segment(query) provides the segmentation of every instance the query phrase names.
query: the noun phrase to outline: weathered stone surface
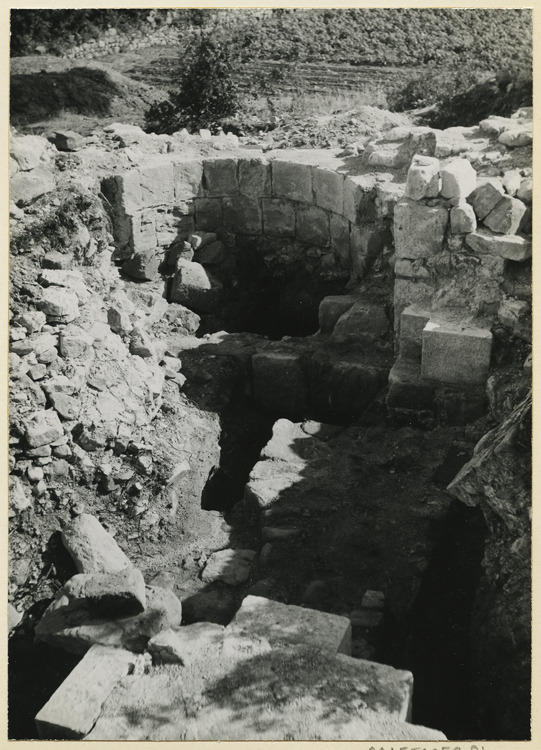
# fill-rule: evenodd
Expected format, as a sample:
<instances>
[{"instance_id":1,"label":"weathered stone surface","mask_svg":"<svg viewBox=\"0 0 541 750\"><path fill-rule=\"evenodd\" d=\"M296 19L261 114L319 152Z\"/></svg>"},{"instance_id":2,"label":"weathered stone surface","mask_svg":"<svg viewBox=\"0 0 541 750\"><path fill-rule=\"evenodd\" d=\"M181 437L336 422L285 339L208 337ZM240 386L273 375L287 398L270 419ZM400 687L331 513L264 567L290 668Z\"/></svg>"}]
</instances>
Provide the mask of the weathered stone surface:
<instances>
[{"instance_id":1,"label":"weathered stone surface","mask_svg":"<svg viewBox=\"0 0 541 750\"><path fill-rule=\"evenodd\" d=\"M28 310L20 314L12 321L19 326L26 328L28 334L40 332L46 322L46 317L43 312Z\"/></svg>"},{"instance_id":2,"label":"weathered stone surface","mask_svg":"<svg viewBox=\"0 0 541 750\"><path fill-rule=\"evenodd\" d=\"M202 191L202 184L203 167L202 162L195 160L183 160L174 163L173 168L173 173L174 195L176 201L181 200L188 200L199 196Z\"/></svg>"},{"instance_id":3,"label":"weathered stone surface","mask_svg":"<svg viewBox=\"0 0 541 750\"><path fill-rule=\"evenodd\" d=\"M80 739L89 733L99 716L104 702L120 679L128 675L136 659L136 655L126 650L94 645L88 652L35 717L35 723L41 740L60 740Z\"/></svg>"},{"instance_id":4,"label":"weathered stone surface","mask_svg":"<svg viewBox=\"0 0 541 750\"><path fill-rule=\"evenodd\" d=\"M237 161L235 159L225 158L215 160L205 161L203 167L203 182L205 195L209 197L228 196L239 194Z\"/></svg>"},{"instance_id":5,"label":"weathered stone surface","mask_svg":"<svg viewBox=\"0 0 541 750\"><path fill-rule=\"evenodd\" d=\"M476 216L473 207L462 200L457 206L451 208L450 213L450 229L452 234L463 234L470 233L476 230L477 225Z\"/></svg>"},{"instance_id":6,"label":"weathered stone surface","mask_svg":"<svg viewBox=\"0 0 541 750\"><path fill-rule=\"evenodd\" d=\"M229 585L239 585L243 583L248 579L252 562L256 554L253 550L239 550L227 549L212 554L208 560L201 576L202 580L206 582L219 581Z\"/></svg>"},{"instance_id":7,"label":"weathered stone surface","mask_svg":"<svg viewBox=\"0 0 541 750\"><path fill-rule=\"evenodd\" d=\"M260 597L247 596L225 632L225 637L257 634L266 638L272 646L311 645L330 652L351 655L351 625L347 618L313 610L284 604Z\"/></svg>"},{"instance_id":8,"label":"weathered stone surface","mask_svg":"<svg viewBox=\"0 0 541 750\"><path fill-rule=\"evenodd\" d=\"M442 168L441 173L442 186L441 187L441 193L445 198L450 199L456 198L461 199L466 199L469 194L476 188L476 172L467 159L458 159Z\"/></svg>"},{"instance_id":9,"label":"weathered stone surface","mask_svg":"<svg viewBox=\"0 0 541 750\"><path fill-rule=\"evenodd\" d=\"M88 348L92 346L93 339L88 333L78 326L74 325L68 325L60 332L59 339L59 350L62 357L66 359L82 357Z\"/></svg>"},{"instance_id":10,"label":"weathered stone surface","mask_svg":"<svg viewBox=\"0 0 541 750\"><path fill-rule=\"evenodd\" d=\"M336 258L345 264L349 263L350 255L350 222L344 217L334 214L330 214L330 221L331 248Z\"/></svg>"},{"instance_id":11,"label":"weathered stone surface","mask_svg":"<svg viewBox=\"0 0 541 750\"><path fill-rule=\"evenodd\" d=\"M430 198L438 196L440 187L440 166L439 159L427 156L415 155L408 171L406 187L405 193L405 197L417 201L425 197Z\"/></svg>"},{"instance_id":12,"label":"weathered stone surface","mask_svg":"<svg viewBox=\"0 0 541 750\"><path fill-rule=\"evenodd\" d=\"M36 637L55 647L60 647L72 653L84 654L95 644L128 649L135 652L143 652L149 639L164 629L179 626L182 618L182 605L172 591L155 587L147 586L146 591L146 606L143 612L135 616L111 618L103 616L96 616L91 606L79 606L73 609L67 606L68 599L61 591L58 597L45 612L36 629Z\"/></svg>"},{"instance_id":13,"label":"weathered stone surface","mask_svg":"<svg viewBox=\"0 0 541 750\"><path fill-rule=\"evenodd\" d=\"M450 324L440 324L430 321L423 330L422 356L422 376L431 379L444 383L481 384L485 382L489 371L492 346L492 334L489 330L454 326Z\"/></svg>"},{"instance_id":14,"label":"weathered stone surface","mask_svg":"<svg viewBox=\"0 0 541 750\"><path fill-rule=\"evenodd\" d=\"M23 482L17 476L9 476L9 508L10 516L21 512L31 507L31 501L28 497Z\"/></svg>"},{"instance_id":15,"label":"weathered stone surface","mask_svg":"<svg viewBox=\"0 0 541 750\"><path fill-rule=\"evenodd\" d=\"M518 230L522 219L526 211L526 205L519 200L510 196L503 196L496 205L484 219L484 224L495 232L505 234L515 234Z\"/></svg>"},{"instance_id":16,"label":"weathered stone surface","mask_svg":"<svg viewBox=\"0 0 541 750\"><path fill-rule=\"evenodd\" d=\"M394 234L397 257L414 259L428 257L441 251L449 216L448 209L441 207L430 207L405 199L396 205L394 213Z\"/></svg>"},{"instance_id":17,"label":"weathered stone surface","mask_svg":"<svg viewBox=\"0 0 541 750\"><path fill-rule=\"evenodd\" d=\"M179 628L163 630L151 639L148 644L148 650L152 655L155 662L159 664L174 663L185 665L199 662L206 658L215 660L222 648L224 636L224 626L210 622L201 622Z\"/></svg>"},{"instance_id":18,"label":"weathered stone surface","mask_svg":"<svg viewBox=\"0 0 541 750\"><path fill-rule=\"evenodd\" d=\"M177 266L177 271L174 277L171 290L171 301L182 304L201 312L210 312L216 308L220 301L222 293L222 287L221 282L213 277L211 273L206 270L200 264L179 259Z\"/></svg>"},{"instance_id":19,"label":"weathered stone surface","mask_svg":"<svg viewBox=\"0 0 541 750\"><path fill-rule=\"evenodd\" d=\"M18 206L26 206L41 196L54 190L56 185L54 175L50 170L43 166L39 166L28 172L19 172L12 177L10 181L10 199Z\"/></svg>"},{"instance_id":20,"label":"weathered stone surface","mask_svg":"<svg viewBox=\"0 0 541 750\"><path fill-rule=\"evenodd\" d=\"M173 165L170 161L165 161L162 159L158 163L147 165L139 170L140 179L141 201L141 207L146 208L161 205L167 205L172 203L174 199L174 188Z\"/></svg>"},{"instance_id":21,"label":"weathered stone surface","mask_svg":"<svg viewBox=\"0 0 541 750\"><path fill-rule=\"evenodd\" d=\"M64 432L58 416L54 410L44 410L32 413L25 421L25 437L29 446L34 448L51 443L63 436Z\"/></svg>"},{"instance_id":22,"label":"weathered stone surface","mask_svg":"<svg viewBox=\"0 0 541 750\"><path fill-rule=\"evenodd\" d=\"M359 298L353 295L338 295L336 296L328 296L323 299L319 307L319 317L320 333L325 334L332 333L336 324L340 317L356 303Z\"/></svg>"},{"instance_id":23,"label":"weathered stone surface","mask_svg":"<svg viewBox=\"0 0 541 750\"><path fill-rule=\"evenodd\" d=\"M514 148L531 145L533 140L531 124L518 127L516 127L506 130L499 135L498 142L510 148Z\"/></svg>"},{"instance_id":24,"label":"weathered stone surface","mask_svg":"<svg viewBox=\"0 0 541 750\"><path fill-rule=\"evenodd\" d=\"M501 235L493 234L490 230L481 228L470 234L466 235L466 244L476 252L481 253L489 253L504 258L517 261L523 261L531 257L532 253L532 242L525 237L518 235Z\"/></svg>"},{"instance_id":25,"label":"weathered stone surface","mask_svg":"<svg viewBox=\"0 0 541 750\"><path fill-rule=\"evenodd\" d=\"M48 269L43 269L39 275L38 280L41 285L46 287L55 286L67 288L76 294L81 305L88 301L90 294L81 272L74 270Z\"/></svg>"},{"instance_id":26,"label":"weathered stone surface","mask_svg":"<svg viewBox=\"0 0 541 750\"><path fill-rule=\"evenodd\" d=\"M290 202L279 199L262 199L263 223L263 227L264 233L269 235L288 236L293 237L295 234L295 211L293 206Z\"/></svg>"},{"instance_id":27,"label":"weathered stone surface","mask_svg":"<svg viewBox=\"0 0 541 750\"><path fill-rule=\"evenodd\" d=\"M271 166L272 170L272 193L274 197L281 198L308 203L312 203L312 168L308 165L294 163L276 160L272 162Z\"/></svg>"},{"instance_id":28,"label":"weathered stone surface","mask_svg":"<svg viewBox=\"0 0 541 750\"><path fill-rule=\"evenodd\" d=\"M12 137L10 143L10 155L16 162L20 171L29 171L41 165L45 156L48 143L46 139L40 136L30 135L22 136Z\"/></svg>"},{"instance_id":29,"label":"weathered stone surface","mask_svg":"<svg viewBox=\"0 0 541 750\"><path fill-rule=\"evenodd\" d=\"M254 158L250 159L241 159L239 162L239 172L238 176L240 193L253 199L258 198L271 196L271 169L270 164L260 158Z\"/></svg>"},{"instance_id":30,"label":"weathered stone surface","mask_svg":"<svg viewBox=\"0 0 541 750\"><path fill-rule=\"evenodd\" d=\"M43 290L41 299L38 303L39 309L45 313L48 322L57 323L69 323L79 317L79 300L75 293L63 288L55 287L48 287Z\"/></svg>"},{"instance_id":31,"label":"weathered stone surface","mask_svg":"<svg viewBox=\"0 0 541 750\"><path fill-rule=\"evenodd\" d=\"M223 225L222 200L219 198L195 198L195 223L197 231L203 230L206 231L214 231Z\"/></svg>"},{"instance_id":32,"label":"weathered stone surface","mask_svg":"<svg viewBox=\"0 0 541 750\"><path fill-rule=\"evenodd\" d=\"M471 204L478 218L482 220L488 215L504 195L504 190L502 184L498 178L484 178L470 194L467 199L468 203Z\"/></svg>"},{"instance_id":33,"label":"weathered stone surface","mask_svg":"<svg viewBox=\"0 0 541 750\"><path fill-rule=\"evenodd\" d=\"M56 131L53 136L53 143L59 151L72 152L79 150L85 146L85 139L77 132L70 130L64 131Z\"/></svg>"},{"instance_id":34,"label":"weathered stone surface","mask_svg":"<svg viewBox=\"0 0 541 750\"><path fill-rule=\"evenodd\" d=\"M314 168L312 174L314 195L316 205L326 210L339 214L343 214L344 210L344 176L334 171Z\"/></svg>"},{"instance_id":35,"label":"weathered stone surface","mask_svg":"<svg viewBox=\"0 0 541 750\"><path fill-rule=\"evenodd\" d=\"M143 280L151 280L155 279L158 273L159 263L159 258L153 248L141 252L137 252L130 258L125 261L122 266L122 271L132 278Z\"/></svg>"},{"instance_id":36,"label":"weathered stone surface","mask_svg":"<svg viewBox=\"0 0 541 750\"><path fill-rule=\"evenodd\" d=\"M262 234L262 215L258 198L251 196L241 196L243 195L232 198L228 197L223 199L223 225L230 228L237 233L246 234Z\"/></svg>"},{"instance_id":37,"label":"weathered stone surface","mask_svg":"<svg viewBox=\"0 0 541 750\"><path fill-rule=\"evenodd\" d=\"M499 308L498 313L498 318L501 324L511 329L512 333L516 336L529 343L532 341L532 312L530 304L526 301L513 299L506 299Z\"/></svg>"},{"instance_id":38,"label":"weathered stone surface","mask_svg":"<svg viewBox=\"0 0 541 750\"><path fill-rule=\"evenodd\" d=\"M435 385L421 377L420 352L417 362L402 356L397 358L389 374L389 388L387 393L386 404L389 409L395 409L429 413L435 413Z\"/></svg>"},{"instance_id":39,"label":"weathered stone surface","mask_svg":"<svg viewBox=\"0 0 541 750\"><path fill-rule=\"evenodd\" d=\"M64 527L62 534L62 542L73 559L79 573L114 573L122 570L127 567L132 567L129 559L120 548L112 536L105 530L96 517L89 514L81 514Z\"/></svg>"},{"instance_id":40,"label":"weathered stone surface","mask_svg":"<svg viewBox=\"0 0 541 750\"><path fill-rule=\"evenodd\" d=\"M296 213L296 235L299 240L321 247L327 247L330 243L329 216L323 209L316 206L310 206L299 209Z\"/></svg>"},{"instance_id":41,"label":"weathered stone surface","mask_svg":"<svg viewBox=\"0 0 541 750\"><path fill-rule=\"evenodd\" d=\"M430 312L423 310L415 305L412 305L404 309L400 317L400 353L402 357L409 358L420 361L422 346L422 333L426 325L430 319Z\"/></svg>"},{"instance_id":42,"label":"weathered stone surface","mask_svg":"<svg viewBox=\"0 0 541 750\"><path fill-rule=\"evenodd\" d=\"M302 363L301 355L295 353L275 351L256 353L252 358L252 363L254 383L254 395L257 402L266 408L273 410L280 410L284 413L291 414L301 413L307 408L308 398L308 390Z\"/></svg>"},{"instance_id":43,"label":"weathered stone surface","mask_svg":"<svg viewBox=\"0 0 541 750\"><path fill-rule=\"evenodd\" d=\"M383 305L363 300L359 300L340 316L334 327L331 341L338 343L358 343L364 345L368 345L385 335L389 327L389 322Z\"/></svg>"},{"instance_id":44,"label":"weathered stone surface","mask_svg":"<svg viewBox=\"0 0 541 750\"><path fill-rule=\"evenodd\" d=\"M524 202L529 205L533 204L532 203L532 197L533 183L531 178L527 178L522 180L521 184L516 197Z\"/></svg>"}]
</instances>

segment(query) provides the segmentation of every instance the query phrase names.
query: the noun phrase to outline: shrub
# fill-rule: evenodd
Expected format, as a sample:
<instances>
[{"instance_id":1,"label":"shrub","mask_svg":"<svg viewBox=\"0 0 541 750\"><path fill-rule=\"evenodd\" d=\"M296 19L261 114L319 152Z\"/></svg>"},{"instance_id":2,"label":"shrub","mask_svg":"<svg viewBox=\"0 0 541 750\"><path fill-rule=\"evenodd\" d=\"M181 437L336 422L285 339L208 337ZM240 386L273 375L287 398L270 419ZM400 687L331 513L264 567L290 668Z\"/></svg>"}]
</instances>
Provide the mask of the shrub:
<instances>
[{"instance_id":1,"label":"shrub","mask_svg":"<svg viewBox=\"0 0 541 750\"><path fill-rule=\"evenodd\" d=\"M225 42L215 34L202 36L191 60L180 74L180 84L177 91L170 91L168 100L154 103L145 114L146 130L161 133L171 133L183 127L193 128L208 127L215 127L226 119L234 116L238 110L241 102L239 90L233 75L240 61L240 50L237 45Z\"/></svg>"}]
</instances>

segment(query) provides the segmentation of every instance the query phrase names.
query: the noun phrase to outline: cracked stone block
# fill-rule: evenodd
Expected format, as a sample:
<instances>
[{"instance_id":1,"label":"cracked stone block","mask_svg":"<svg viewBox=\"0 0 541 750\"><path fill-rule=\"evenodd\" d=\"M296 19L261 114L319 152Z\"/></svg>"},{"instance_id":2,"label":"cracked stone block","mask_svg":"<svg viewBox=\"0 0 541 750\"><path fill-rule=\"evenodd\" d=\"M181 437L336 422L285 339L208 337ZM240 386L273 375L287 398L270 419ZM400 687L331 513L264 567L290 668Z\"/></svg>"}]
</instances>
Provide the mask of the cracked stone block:
<instances>
[{"instance_id":1,"label":"cracked stone block","mask_svg":"<svg viewBox=\"0 0 541 750\"><path fill-rule=\"evenodd\" d=\"M339 214L343 214L344 210L344 175L331 170L326 170L318 168L314 168L312 174L314 195L316 205L326 210Z\"/></svg>"},{"instance_id":2,"label":"cracked stone block","mask_svg":"<svg viewBox=\"0 0 541 750\"><path fill-rule=\"evenodd\" d=\"M149 216L149 212L146 212L145 220L140 212L131 219L131 231L130 244L132 248L136 253L154 250L158 244L158 240L155 227L154 216ZM172 238L176 237L176 230Z\"/></svg>"},{"instance_id":3,"label":"cracked stone block","mask_svg":"<svg viewBox=\"0 0 541 750\"><path fill-rule=\"evenodd\" d=\"M79 573L115 573L133 565L114 539L104 528L95 516L88 514L80 514L68 524L64 528L62 532L62 540L65 547L72 558Z\"/></svg>"},{"instance_id":4,"label":"cracked stone block","mask_svg":"<svg viewBox=\"0 0 541 750\"><path fill-rule=\"evenodd\" d=\"M423 330L422 356L422 376L443 383L452 383L470 385L484 384L489 372L493 336L490 330L464 327L443 323L438 323L430 321Z\"/></svg>"},{"instance_id":5,"label":"cracked stone block","mask_svg":"<svg viewBox=\"0 0 541 750\"><path fill-rule=\"evenodd\" d=\"M296 606L283 604L272 600L254 596L246 596L240 608L224 633L226 639L231 636L256 635L267 638L272 647L302 645L311 645L330 652L351 655L351 625L348 618Z\"/></svg>"},{"instance_id":6,"label":"cracked stone block","mask_svg":"<svg viewBox=\"0 0 541 750\"><path fill-rule=\"evenodd\" d=\"M183 201L192 199L200 196L202 189L201 185L203 173L203 166L201 162L197 160L191 160L187 161L178 161L173 164L173 181L175 201Z\"/></svg>"},{"instance_id":7,"label":"cracked stone block","mask_svg":"<svg viewBox=\"0 0 541 750\"><path fill-rule=\"evenodd\" d=\"M442 179L441 192L442 196L448 199L461 198L465 199L476 187L477 176L475 170L467 159L457 159L441 169L441 181Z\"/></svg>"},{"instance_id":8,"label":"cracked stone block","mask_svg":"<svg viewBox=\"0 0 541 750\"><path fill-rule=\"evenodd\" d=\"M408 258L412 259L429 257L441 251L449 218L449 211L443 207L429 207L406 199L397 204L394 211L394 233L396 253L398 258Z\"/></svg>"},{"instance_id":9,"label":"cracked stone block","mask_svg":"<svg viewBox=\"0 0 541 750\"><path fill-rule=\"evenodd\" d=\"M496 178L485 178L480 182L472 193L468 196L467 201L473 208L477 217L481 220L485 218L496 205L504 195L504 189L500 180Z\"/></svg>"},{"instance_id":10,"label":"cracked stone block","mask_svg":"<svg viewBox=\"0 0 541 750\"><path fill-rule=\"evenodd\" d=\"M141 205L144 208L173 203L174 199L174 183L173 164L169 161L161 161L154 165L146 166L139 170L140 175Z\"/></svg>"},{"instance_id":11,"label":"cracked stone block","mask_svg":"<svg viewBox=\"0 0 541 750\"><path fill-rule=\"evenodd\" d=\"M405 194L406 198L417 201L423 198L434 198L438 196L440 188L440 164L439 159L432 157L420 155L415 155L408 171Z\"/></svg>"},{"instance_id":12,"label":"cracked stone block","mask_svg":"<svg viewBox=\"0 0 541 750\"><path fill-rule=\"evenodd\" d=\"M312 169L309 165L299 164L277 160L272 162L272 193L274 197L287 199L301 202L312 203Z\"/></svg>"},{"instance_id":13,"label":"cracked stone block","mask_svg":"<svg viewBox=\"0 0 541 750\"><path fill-rule=\"evenodd\" d=\"M522 261L526 260L532 256L532 242L525 237L518 235L500 235L492 233L489 229L485 229L481 228L465 237L466 244L476 252L492 254L507 259L517 261Z\"/></svg>"},{"instance_id":14,"label":"cracked stone block","mask_svg":"<svg viewBox=\"0 0 541 750\"><path fill-rule=\"evenodd\" d=\"M263 230L261 210L259 200L253 197L249 197L241 195L233 198L227 197L223 199L223 225L230 228L237 233L246 234L261 234Z\"/></svg>"},{"instance_id":15,"label":"cracked stone block","mask_svg":"<svg viewBox=\"0 0 541 750\"><path fill-rule=\"evenodd\" d=\"M206 231L214 231L222 226L223 222L222 203L221 198L195 198L195 224L197 231L203 230Z\"/></svg>"},{"instance_id":16,"label":"cracked stone block","mask_svg":"<svg viewBox=\"0 0 541 750\"><path fill-rule=\"evenodd\" d=\"M299 240L321 247L327 247L330 243L329 215L323 209L316 206L307 206L299 209L296 213L296 235Z\"/></svg>"},{"instance_id":17,"label":"cracked stone block","mask_svg":"<svg viewBox=\"0 0 541 750\"><path fill-rule=\"evenodd\" d=\"M116 204L120 212L128 216L133 216L142 208L142 197L139 172L136 168L119 175L116 175L104 181L104 193L113 198L112 203Z\"/></svg>"},{"instance_id":18,"label":"cracked stone block","mask_svg":"<svg viewBox=\"0 0 541 750\"><path fill-rule=\"evenodd\" d=\"M81 739L90 732L101 712L103 704L118 682L129 674L135 662L136 655L126 650L94 645L55 692L35 717L36 727L41 740L60 740Z\"/></svg>"},{"instance_id":19,"label":"cracked stone block","mask_svg":"<svg viewBox=\"0 0 541 750\"><path fill-rule=\"evenodd\" d=\"M254 384L254 396L257 402L266 408L273 410L280 410L286 413L302 413L308 407L308 391L301 355L293 353L274 351L255 353L252 358L252 364Z\"/></svg>"},{"instance_id":20,"label":"cracked stone block","mask_svg":"<svg viewBox=\"0 0 541 750\"><path fill-rule=\"evenodd\" d=\"M293 206L290 202L279 199L263 199L262 202L264 233L268 235L286 236L291 237L295 236L295 211Z\"/></svg>"},{"instance_id":21,"label":"cracked stone block","mask_svg":"<svg viewBox=\"0 0 541 750\"><path fill-rule=\"evenodd\" d=\"M28 205L41 196L54 190L56 186L54 175L49 169L43 166L39 166L28 172L19 172L12 177L10 181L10 199L19 207Z\"/></svg>"},{"instance_id":22,"label":"cracked stone block","mask_svg":"<svg viewBox=\"0 0 541 750\"><path fill-rule=\"evenodd\" d=\"M203 180L204 192L207 197L230 196L239 194L237 161L235 159L225 158L215 160L205 161L203 167Z\"/></svg>"},{"instance_id":23,"label":"cracked stone block","mask_svg":"<svg viewBox=\"0 0 541 750\"><path fill-rule=\"evenodd\" d=\"M462 200L458 205L451 208L450 213L450 229L452 234L463 234L470 233L476 230L477 224L475 212L472 206Z\"/></svg>"},{"instance_id":24,"label":"cracked stone block","mask_svg":"<svg viewBox=\"0 0 541 750\"><path fill-rule=\"evenodd\" d=\"M497 233L512 235L518 231L523 217L527 210L525 204L516 198L507 195L502 198L484 219L484 223L488 228Z\"/></svg>"},{"instance_id":25,"label":"cracked stone block","mask_svg":"<svg viewBox=\"0 0 541 750\"><path fill-rule=\"evenodd\" d=\"M214 553L210 556L202 573L201 577L203 581L208 582L219 581L232 586L239 585L245 582L249 576L252 563L255 556L256 552L252 550L239 550L227 549Z\"/></svg>"},{"instance_id":26,"label":"cracked stone block","mask_svg":"<svg viewBox=\"0 0 541 750\"><path fill-rule=\"evenodd\" d=\"M239 182L239 190L241 194L253 199L264 197L271 197L271 169L270 164L260 158L252 158L239 160L239 172L238 176Z\"/></svg>"}]
</instances>

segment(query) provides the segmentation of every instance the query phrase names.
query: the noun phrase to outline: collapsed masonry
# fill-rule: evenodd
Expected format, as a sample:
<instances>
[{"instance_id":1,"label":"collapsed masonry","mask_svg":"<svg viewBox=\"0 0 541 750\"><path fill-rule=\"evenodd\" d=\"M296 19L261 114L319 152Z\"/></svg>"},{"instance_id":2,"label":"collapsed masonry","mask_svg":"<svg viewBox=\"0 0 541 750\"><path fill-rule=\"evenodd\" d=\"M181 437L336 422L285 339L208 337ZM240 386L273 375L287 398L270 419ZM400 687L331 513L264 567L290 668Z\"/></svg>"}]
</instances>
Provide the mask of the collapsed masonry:
<instances>
[{"instance_id":1,"label":"collapsed masonry","mask_svg":"<svg viewBox=\"0 0 541 750\"><path fill-rule=\"evenodd\" d=\"M220 518L200 510L201 492L220 451L216 436L203 416L183 402L182 419L161 417L190 380L204 385L212 377L204 370L187 371L179 360L193 350L236 361L246 392L274 415L346 423L354 421L387 386L388 412L409 423L465 425L490 410L502 422L528 388L528 361L512 394L494 365L496 327L523 341L531 342L531 291L529 285L531 181L516 172L478 180L470 162L481 163L490 128L510 133L527 130L528 112L504 123L496 117L481 129L395 129L365 148L363 156L333 157L327 152L283 152L255 158L235 149L214 158L184 158L181 145L118 127L126 146L168 152L129 158L139 166L107 177L100 186L113 214L114 259L121 267L122 281L107 252L80 233L86 263L99 259L91 282L84 265L73 271L69 254L45 253L33 311L16 311L12 331L9 360L19 423L10 484L12 518L22 517L35 501L45 512L70 501L56 485L75 463L140 520L138 530L161 540L159 509L150 499L165 495L168 508L180 506L184 553L197 546L198 534L213 540L203 576L237 583L272 554L272 547L294 544L299 530L282 514L296 504L287 493L312 466L316 488L319 466L331 460L314 435L324 429L277 421L273 434L287 436L284 456L269 443L246 485L246 501L260 516L262 549L230 549ZM377 738L438 739L441 733L407 724L412 676L371 662L348 660L348 619L335 616L336 640L321 646L331 615L274 603L263 578L256 603L248 596L228 626L183 625L180 601L158 582L147 585L125 555L120 566L97 570L84 568L64 586L36 629L38 637L87 656L36 718L42 736L99 739L373 739ZM289 286L289 296L276 299L292 318L307 307L317 310L319 333L302 339L269 340L258 335L219 331L250 316L256 294L249 278L253 270L259 282ZM43 160L44 144L19 138L12 197L22 208L55 184ZM188 674L200 673L211 655L206 701L194 689L171 702ZM365 624L379 620L381 603L368 592L356 617ZM88 524L98 536L107 532L75 503L73 528ZM246 692L275 696L261 717ZM285 666L316 664L313 684ZM65 710L67 693L81 696L82 715ZM196 339L200 317L211 320L213 333ZM308 462L299 461L298 441L310 442ZM302 279L314 281L309 301L303 296ZM165 705L184 706L174 722ZM280 677L271 684L265 676L272 665ZM250 634L236 632L246 616ZM268 620L280 623L276 642ZM149 711L149 694L163 698ZM336 713L323 722L321 714L331 706ZM346 711L340 682L348 683ZM156 480L147 491L139 476ZM108 591L106 615L99 599ZM105 674L94 686L88 675ZM321 705L308 709L316 692ZM137 729L129 722L136 710Z\"/></svg>"}]
</instances>

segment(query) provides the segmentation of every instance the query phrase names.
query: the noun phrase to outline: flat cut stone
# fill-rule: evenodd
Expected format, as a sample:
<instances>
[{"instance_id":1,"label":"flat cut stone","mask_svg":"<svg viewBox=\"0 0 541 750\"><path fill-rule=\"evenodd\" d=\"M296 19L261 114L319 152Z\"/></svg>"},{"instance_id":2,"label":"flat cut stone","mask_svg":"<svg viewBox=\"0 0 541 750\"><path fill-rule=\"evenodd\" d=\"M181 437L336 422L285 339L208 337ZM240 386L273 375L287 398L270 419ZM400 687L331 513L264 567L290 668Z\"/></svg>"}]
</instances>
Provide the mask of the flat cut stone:
<instances>
[{"instance_id":1,"label":"flat cut stone","mask_svg":"<svg viewBox=\"0 0 541 750\"><path fill-rule=\"evenodd\" d=\"M394 231L395 245L397 257L414 259L419 258L426 258L441 252L449 217L449 211L443 207L431 207L408 200L404 200L395 205L394 216Z\"/></svg>"},{"instance_id":2,"label":"flat cut stone","mask_svg":"<svg viewBox=\"0 0 541 750\"><path fill-rule=\"evenodd\" d=\"M240 550L226 549L212 554L206 564L201 577L204 582L220 581L229 585L239 585L245 582L249 576L252 562L256 554L254 550Z\"/></svg>"},{"instance_id":3,"label":"flat cut stone","mask_svg":"<svg viewBox=\"0 0 541 750\"><path fill-rule=\"evenodd\" d=\"M507 195L502 197L496 205L484 219L484 224L495 232L510 235L515 234L519 229L523 217L527 209L523 202L515 198Z\"/></svg>"},{"instance_id":4,"label":"flat cut stone","mask_svg":"<svg viewBox=\"0 0 541 750\"><path fill-rule=\"evenodd\" d=\"M160 632L149 641L148 649L158 663L178 663L184 665L191 664L205 657L215 659L223 644L224 632L224 626L209 622L201 622L181 627L167 629Z\"/></svg>"},{"instance_id":5,"label":"flat cut stone","mask_svg":"<svg viewBox=\"0 0 541 750\"><path fill-rule=\"evenodd\" d=\"M439 159L432 157L420 155L415 155L408 171L406 187L405 193L405 197L417 201L425 197L429 198L438 197L440 186L440 164Z\"/></svg>"},{"instance_id":6,"label":"flat cut stone","mask_svg":"<svg viewBox=\"0 0 541 750\"><path fill-rule=\"evenodd\" d=\"M446 198L451 199L455 198L464 199L475 189L477 179L475 170L467 159L458 159L442 168L441 173L442 184L441 189L441 194Z\"/></svg>"},{"instance_id":7,"label":"flat cut stone","mask_svg":"<svg viewBox=\"0 0 541 750\"><path fill-rule=\"evenodd\" d=\"M358 297L351 295L338 295L334 296L327 296L321 302L319 308L319 318L320 332L324 334L332 333L339 318L358 301Z\"/></svg>"},{"instance_id":8,"label":"flat cut stone","mask_svg":"<svg viewBox=\"0 0 541 750\"><path fill-rule=\"evenodd\" d=\"M485 218L496 205L504 195L504 191L501 181L495 178L486 178L477 186L467 198L468 203L472 206L477 217L481 220Z\"/></svg>"},{"instance_id":9,"label":"flat cut stone","mask_svg":"<svg viewBox=\"0 0 541 750\"><path fill-rule=\"evenodd\" d=\"M114 539L104 528L95 516L88 514L81 514L64 527L62 534L62 542L73 559L79 573L112 573L120 571L127 567L131 567L131 561L120 548Z\"/></svg>"},{"instance_id":10,"label":"flat cut stone","mask_svg":"<svg viewBox=\"0 0 541 750\"><path fill-rule=\"evenodd\" d=\"M470 385L483 384L487 379L489 370L492 346L492 334L489 330L452 326L448 324L429 322L423 332L422 365L421 371L423 377L435 380L444 383L453 383Z\"/></svg>"},{"instance_id":11,"label":"flat cut stone","mask_svg":"<svg viewBox=\"0 0 541 750\"><path fill-rule=\"evenodd\" d=\"M403 310L400 319L400 353L402 357L409 358L420 361L422 346L422 333L426 325L430 319L430 313L421 309L414 305L411 305Z\"/></svg>"},{"instance_id":12,"label":"flat cut stone","mask_svg":"<svg viewBox=\"0 0 541 750\"><path fill-rule=\"evenodd\" d=\"M532 253L532 242L525 237L520 235L500 235L492 233L489 229L478 229L476 232L466 235L465 240L467 245L475 251L479 253L489 253L507 259L518 261L524 261L531 257Z\"/></svg>"},{"instance_id":13,"label":"flat cut stone","mask_svg":"<svg viewBox=\"0 0 541 750\"><path fill-rule=\"evenodd\" d=\"M331 338L334 343L359 343L367 346L380 338L388 331L389 321L382 305L366 301L361 299L355 302L336 322Z\"/></svg>"},{"instance_id":14,"label":"flat cut stone","mask_svg":"<svg viewBox=\"0 0 541 750\"><path fill-rule=\"evenodd\" d=\"M103 704L119 680L128 675L135 662L136 655L126 650L94 645L55 692L35 717L36 727L41 740L58 740L81 739L90 732L101 712Z\"/></svg>"},{"instance_id":15,"label":"flat cut stone","mask_svg":"<svg viewBox=\"0 0 541 750\"><path fill-rule=\"evenodd\" d=\"M257 634L265 637L273 647L283 646L308 645L317 647L333 653L338 652L349 656L351 652L351 625L348 618L296 606L283 604L272 600L254 596L246 596L240 608L225 632L226 639L229 635L243 636Z\"/></svg>"}]
</instances>

